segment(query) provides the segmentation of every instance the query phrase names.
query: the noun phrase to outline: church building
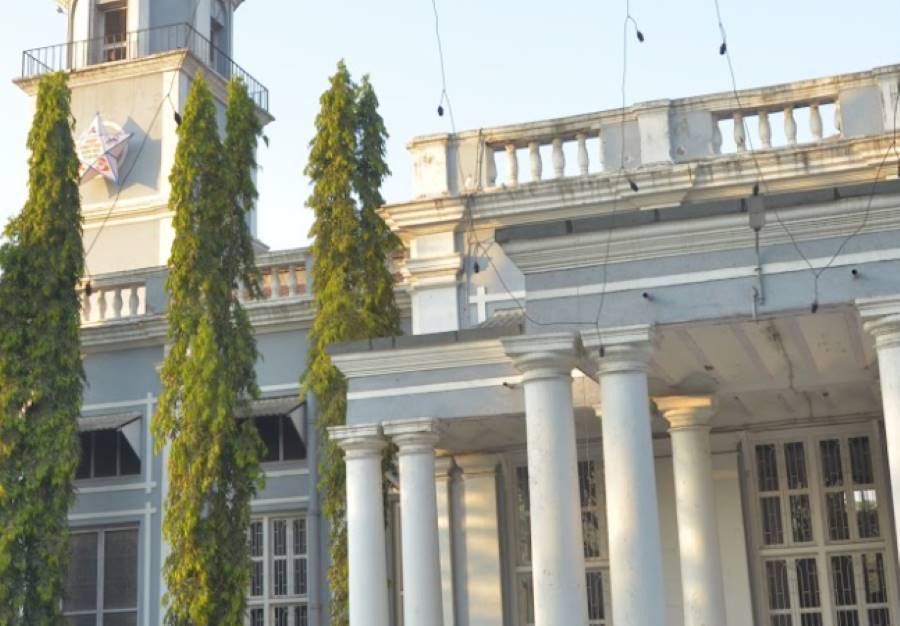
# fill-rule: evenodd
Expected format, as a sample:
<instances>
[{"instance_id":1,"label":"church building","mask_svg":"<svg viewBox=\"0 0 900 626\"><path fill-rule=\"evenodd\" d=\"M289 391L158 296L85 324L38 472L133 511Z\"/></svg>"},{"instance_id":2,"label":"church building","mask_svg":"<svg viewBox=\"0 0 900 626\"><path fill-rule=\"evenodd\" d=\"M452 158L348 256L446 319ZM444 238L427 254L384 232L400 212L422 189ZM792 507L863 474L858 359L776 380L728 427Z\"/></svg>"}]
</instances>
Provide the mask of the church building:
<instances>
[{"instance_id":1,"label":"church building","mask_svg":"<svg viewBox=\"0 0 900 626\"><path fill-rule=\"evenodd\" d=\"M404 242L405 254L393 260L406 335L332 346L332 359L349 381L347 425L329 431L346 453L351 626L888 626L900 623L900 190L897 135L900 65L773 86L649 102L577 116L414 138L411 199L382 207L382 217ZM25 52L18 85L32 96L42 73L69 70L77 144L84 167L81 185L88 273L82 297L82 342L88 381L79 425L84 450L70 522L72 559L64 611L76 626L162 625L166 453L155 454L149 424L158 402L166 332L165 268L173 238L168 179L177 143L177 120L193 77L203 71L223 113L228 78L243 76L265 122L271 121L268 90L234 61L233 34L242 0L64 0L70 30L66 43ZM266 444L266 486L253 501L248 626L323 626L328 624L327 531L318 510L315 399L298 397L314 310L307 249L273 251L258 241L257 261L264 278L263 298L245 300L262 354L257 369L263 397L235 419L252 420ZM398 472L382 475L382 452L396 444Z\"/></svg>"}]
</instances>

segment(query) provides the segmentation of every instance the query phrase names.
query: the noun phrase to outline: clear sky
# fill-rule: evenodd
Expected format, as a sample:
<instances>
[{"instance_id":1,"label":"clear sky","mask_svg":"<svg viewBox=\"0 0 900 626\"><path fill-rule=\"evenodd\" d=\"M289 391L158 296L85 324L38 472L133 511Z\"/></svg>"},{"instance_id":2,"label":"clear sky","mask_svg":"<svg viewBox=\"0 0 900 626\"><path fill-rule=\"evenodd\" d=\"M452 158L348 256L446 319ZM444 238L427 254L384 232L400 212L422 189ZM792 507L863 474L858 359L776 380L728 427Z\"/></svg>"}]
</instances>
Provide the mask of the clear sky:
<instances>
[{"instance_id":1,"label":"clear sky","mask_svg":"<svg viewBox=\"0 0 900 626\"><path fill-rule=\"evenodd\" d=\"M449 119L435 114L441 87L431 0L246 0L236 15L235 60L269 88L275 122L267 128L271 147L261 149L259 236L275 249L304 245L312 216L304 204L310 188L303 174L319 98L338 59L344 58L355 77L370 73L390 135L388 161L394 174L383 190L389 202L410 198L410 162L404 146L413 136L450 130ZM625 0L437 0L450 94L459 130L616 108L621 103L622 34ZM896 0L720 0L739 87L751 87L900 63L900 3ZM720 39L713 0L631 0L631 11L647 38L643 45L630 37L627 103L729 90L730 82L724 57L717 55ZM30 0L8 4L0 26L0 74L12 80L21 70L21 50L65 41L65 20L51 0ZM0 134L4 149L0 155L0 222L20 210L25 194L25 138L29 124L26 96L8 81L0 89Z\"/></svg>"}]
</instances>

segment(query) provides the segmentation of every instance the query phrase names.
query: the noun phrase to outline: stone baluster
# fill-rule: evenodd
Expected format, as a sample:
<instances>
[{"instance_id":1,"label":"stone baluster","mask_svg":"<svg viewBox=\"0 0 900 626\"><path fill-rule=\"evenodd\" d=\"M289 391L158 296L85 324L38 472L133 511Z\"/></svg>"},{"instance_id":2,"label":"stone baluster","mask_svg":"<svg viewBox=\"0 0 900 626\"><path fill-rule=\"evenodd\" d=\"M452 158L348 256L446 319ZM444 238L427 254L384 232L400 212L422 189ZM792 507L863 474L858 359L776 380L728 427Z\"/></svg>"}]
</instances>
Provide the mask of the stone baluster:
<instances>
[{"instance_id":1,"label":"stone baluster","mask_svg":"<svg viewBox=\"0 0 900 626\"><path fill-rule=\"evenodd\" d=\"M292 263L288 267L287 278L288 292L288 296L294 296L298 294L298 286L296 272L296 268Z\"/></svg>"},{"instance_id":2,"label":"stone baluster","mask_svg":"<svg viewBox=\"0 0 900 626\"><path fill-rule=\"evenodd\" d=\"M129 297L128 301L129 313L130 316L138 316L141 312L139 311L140 303L139 292L141 288L137 286L131 288Z\"/></svg>"},{"instance_id":3,"label":"stone baluster","mask_svg":"<svg viewBox=\"0 0 900 626\"><path fill-rule=\"evenodd\" d=\"M107 319L107 308L106 291L100 288L96 289L97 297L97 303L98 321L103 321Z\"/></svg>"},{"instance_id":4,"label":"stone baluster","mask_svg":"<svg viewBox=\"0 0 900 626\"><path fill-rule=\"evenodd\" d=\"M718 120L714 120L713 123L712 146L711 146L713 154L721 154L721 148L723 141L723 139L720 126L719 125Z\"/></svg>"},{"instance_id":5,"label":"stone baluster","mask_svg":"<svg viewBox=\"0 0 900 626\"><path fill-rule=\"evenodd\" d=\"M813 137L817 142L823 139L823 125L819 109L819 105L814 103L810 105L810 130Z\"/></svg>"},{"instance_id":6,"label":"stone baluster","mask_svg":"<svg viewBox=\"0 0 900 626\"><path fill-rule=\"evenodd\" d=\"M86 290L82 292L82 313L81 318L83 322L87 322L91 321L91 314L92 310L91 301L91 297Z\"/></svg>"},{"instance_id":7,"label":"stone baluster","mask_svg":"<svg viewBox=\"0 0 900 626\"><path fill-rule=\"evenodd\" d=\"M597 154L599 167L601 170L605 168L604 153L604 140L603 136L602 131L598 131L598 145Z\"/></svg>"},{"instance_id":8,"label":"stone baluster","mask_svg":"<svg viewBox=\"0 0 900 626\"><path fill-rule=\"evenodd\" d=\"M515 144L507 144L505 147L507 158L507 179L506 184L509 186L516 186L518 183L518 164L516 148Z\"/></svg>"},{"instance_id":9,"label":"stone baluster","mask_svg":"<svg viewBox=\"0 0 900 626\"><path fill-rule=\"evenodd\" d=\"M530 165L531 171L531 181L537 181L541 180L542 174L542 164L541 155L539 149L539 144L536 142L530 142L529 145Z\"/></svg>"},{"instance_id":10,"label":"stone baluster","mask_svg":"<svg viewBox=\"0 0 900 626\"><path fill-rule=\"evenodd\" d=\"M736 112L733 117L734 123L734 138L737 150L737 151L741 152L746 149L746 139L743 118L743 114L740 112Z\"/></svg>"},{"instance_id":11,"label":"stone baluster","mask_svg":"<svg viewBox=\"0 0 900 626\"><path fill-rule=\"evenodd\" d=\"M762 148L771 148L771 128L769 120L769 115L767 111L760 111L758 115L759 123L759 135Z\"/></svg>"},{"instance_id":12,"label":"stone baluster","mask_svg":"<svg viewBox=\"0 0 900 626\"><path fill-rule=\"evenodd\" d=\"M487 183L487 187L491 188L496 186L497 170L494 150L490 145L485 145L486 173Z\"/></svg>"},{"instance_id":13,"label":"stone baluster","mask_svg":"<svg viewBox=\"0 0 900 626\"><path fill-rule=\"evenodd\" d=\"M281 289L282 284L281 278L281 274L280 267L274 265L271 269L272 282L271 297L273 299L282 298Z\"/></svg>"},{"instance_id":14,"label":"stone baluster","mask_svg":"<svg viewBox=\"0 0 900 626\"><path fill-rule=\"evenodd\" d=\"M586 144L586 135L582 133L576 134L577 150L577 154L579 170L580 175L587 175L589 172L589 157Z\"/></svg>"},{"instance_id":15,"label":"stone baluster","mask_svg":"<svg viewBox=\"0 0 900 626\"><path fill-rule=\"evenodd\" d=\"M113 290L112 307L112 311L110 315L110 319L117 319L122 317L122 311L124 303L123 300L122 288L114 287Z\"/></svg>"},{"instance_id":16,"label":"stone baluster","mask_svg":"<svg viewBox=\"0 0 900 626\"><path fill-rule=\"evenodd\" d=\"M784 125L785 135L788 145L796 145L797 141L797 125L794 116L794 106L786 106L784 113Z\"/></svg>"},{"instance_id":17,"label":"stone baluster","mask_svg":"<svg viewBox=\"0 0 900 626\"><path fill-rule=\"evenodd\" d=\"M838 132L839 135L842 135L842 122L841 105L840 100L836 100L835 105L834 122L835 128Z\"/></svg>"},{"instance_id":18,"label":"stone baluster","mask_svg":"<svg viewBox=\"0 0 900 626\"><path fill-rule=\"evenodd\" d=\"M552 143L552 154L554 173L557 178L563 177L565 173L565 155L562 148L562 142L561 138L555 138Z\"/></svg>"}]
</instances>

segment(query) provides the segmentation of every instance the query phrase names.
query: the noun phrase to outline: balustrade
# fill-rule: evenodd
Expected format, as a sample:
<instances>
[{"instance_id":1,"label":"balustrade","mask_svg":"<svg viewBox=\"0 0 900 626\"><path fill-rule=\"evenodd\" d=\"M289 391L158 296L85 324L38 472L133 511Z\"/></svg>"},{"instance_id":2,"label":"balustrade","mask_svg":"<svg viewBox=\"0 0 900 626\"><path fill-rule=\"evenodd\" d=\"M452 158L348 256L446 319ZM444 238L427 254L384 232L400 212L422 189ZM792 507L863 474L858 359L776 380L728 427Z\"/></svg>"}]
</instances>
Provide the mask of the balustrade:
<instances>
[{"instance_id":1,"label":"balustrade","mask_svg":"<svg viewBox=\"0 0 900 626\"><path fill-rule=\"evenodd\" d=\"M90 290L86 286L81 290L80 297L82 307L81 316L82 324L102 323L122 319L132 318L145 315L148 311L147 289L145 283L105 284L101 282L96 284L91 284Z\"/></svg>"}]
</instances>

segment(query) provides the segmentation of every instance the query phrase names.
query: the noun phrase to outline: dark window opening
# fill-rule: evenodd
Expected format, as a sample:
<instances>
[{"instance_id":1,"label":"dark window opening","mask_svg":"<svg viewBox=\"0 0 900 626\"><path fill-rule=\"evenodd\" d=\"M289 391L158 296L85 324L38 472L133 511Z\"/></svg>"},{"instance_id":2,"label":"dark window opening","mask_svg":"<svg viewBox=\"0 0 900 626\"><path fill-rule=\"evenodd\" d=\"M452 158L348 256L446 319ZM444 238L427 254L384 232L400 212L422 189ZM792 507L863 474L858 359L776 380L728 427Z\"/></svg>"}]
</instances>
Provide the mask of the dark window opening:
<instances>
[{"instance_id":1,"label":"dark window opening","mask_svg":"<svg viewBox=\"0 0 900 626\"><path fill-rule=\"evenodd\" d=\"M126 56L127 22L127 10L124 8L108 9L103 12L103 58L105 62L124 60Z\"/></svg>"},{"instance_id":2,"label":"dark window opening","mask_svg":"<svg viewBox=\"0 0 900 626\"><path fill-rule=\"evenodd\" d=\"M99 430L92 432L80 432L81 446L81 456L75 479L84 479L114 477L141 474L141 460L121 431L117 430Z\"/></svg>"},{"instance_id":3,"label":"dark window opening","mask_svg":"<svg viewBox=\"0 0 900 626\"><path fill-rule=\"evenodd\" d=\"M268 416L254 419L254 424L263 442L265 450L261 462L272 462L302 460L306 459L306 447L292 420L287 416Z\"/></svg>"}]
</instances>

